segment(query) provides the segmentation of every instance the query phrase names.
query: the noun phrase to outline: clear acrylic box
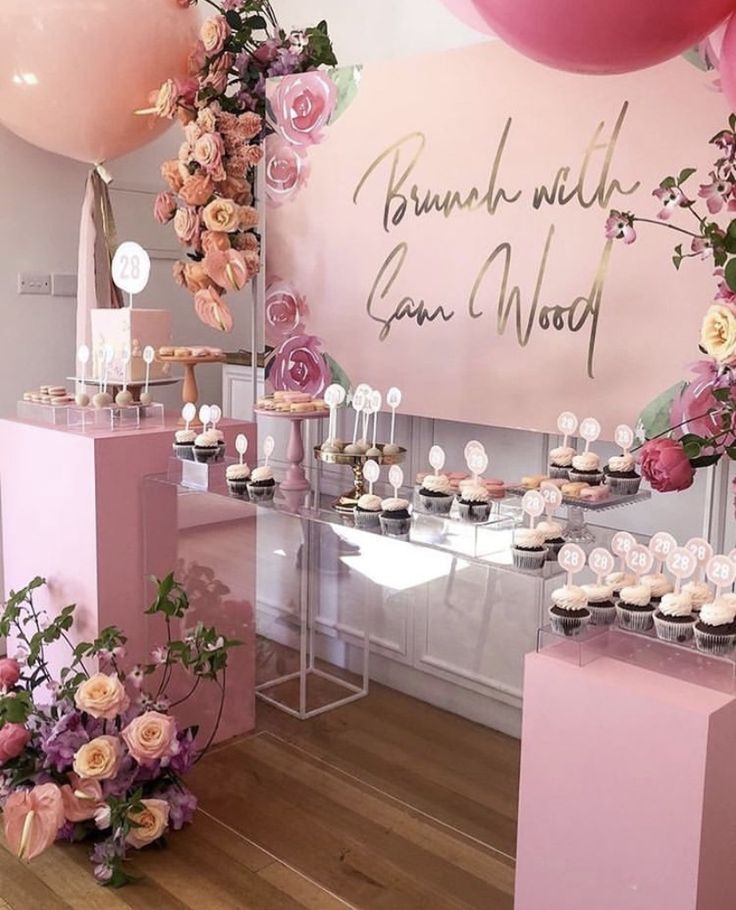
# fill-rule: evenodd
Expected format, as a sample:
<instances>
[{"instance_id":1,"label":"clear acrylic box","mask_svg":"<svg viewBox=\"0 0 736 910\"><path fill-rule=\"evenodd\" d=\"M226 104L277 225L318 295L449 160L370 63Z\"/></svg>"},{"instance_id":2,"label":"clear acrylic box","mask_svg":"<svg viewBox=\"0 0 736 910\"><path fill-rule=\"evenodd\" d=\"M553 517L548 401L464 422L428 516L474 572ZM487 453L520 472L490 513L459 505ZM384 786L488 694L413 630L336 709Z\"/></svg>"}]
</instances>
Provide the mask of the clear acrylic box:
<instances>
[{"instance_id":1,"label":"clear acrylic box","mask_svg":"<svg viewBox=\"0 0 736 910\"><path fill-rule=\"evenodd\" d=\"M234 463L234 459L227 459L206 463L199 463L194 461L172 457L169 461L167 476L169 482L195 490L227 494L226 470L228 465Z\"/></svg>"},{"instance_id":2,"label":"clear acrylic box","mask_svg":"<svg viewBox=\"0 0 736 910\"><path fill-rule=\"evenodd\" d=\"M163 426L165 421L164 406L158 403L144 406L139 404L123 407L115 405L103 408L68 406L68 425L69 429L85 432L89 432L97 430L129 430L138 428Z\"/></svg>"},{"instance_id":3,"label":"clear acrylic box","mask_svg":"<svg viewBox=\"0 0 736 910\"><path fill-rule=\"evenodd\" d=\"M21 400L17 402L16 413L19 419L26 420L31 422L63 427L68 425L68 419L69 405L55 405Z\"/></svg>"}]
</instances>

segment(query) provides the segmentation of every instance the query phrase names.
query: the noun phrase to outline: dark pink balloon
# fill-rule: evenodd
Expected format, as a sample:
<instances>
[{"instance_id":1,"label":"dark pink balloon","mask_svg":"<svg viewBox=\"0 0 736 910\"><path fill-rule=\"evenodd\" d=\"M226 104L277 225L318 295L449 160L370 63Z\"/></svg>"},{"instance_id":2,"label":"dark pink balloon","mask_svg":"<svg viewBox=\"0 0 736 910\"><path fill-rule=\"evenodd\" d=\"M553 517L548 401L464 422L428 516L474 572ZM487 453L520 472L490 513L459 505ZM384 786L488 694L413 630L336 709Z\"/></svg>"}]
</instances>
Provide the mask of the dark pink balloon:
<instances>
[{"instance_id":1,"label":"dark pink balloon","mask_svg":"<svg viewBox=\"0 0 736 910\"><path fill-rule=\"evenodd\" d=\"M645 68L670 59L698 43L736 9L736 0L473 0L474 6L495 33L523 54L551 67L576 72L596 74L622 73Z\"/></svg>"},{"instance_id":2,"label":"dark pink balloon","mask_svg":"<svg viewBox=\"0 0 736 910\"><path fill-rule=\"evenodd\" d=\"M721 87L732 111L736 110L736 16L733 16L727 25L720 50L719 65L718 64Z\"/></svg>"},{"instance_id":3,"label":"dark pink balloon","mask_svg":"<svg viewBox=\"0 0 736 910\"><path fill-rule=\"evenodd\" d=\"M445 6L459 19L469 27L481 32L492 34L491 28L475 6L472 0L442 0Z\"/></svg>"}]
</instances>

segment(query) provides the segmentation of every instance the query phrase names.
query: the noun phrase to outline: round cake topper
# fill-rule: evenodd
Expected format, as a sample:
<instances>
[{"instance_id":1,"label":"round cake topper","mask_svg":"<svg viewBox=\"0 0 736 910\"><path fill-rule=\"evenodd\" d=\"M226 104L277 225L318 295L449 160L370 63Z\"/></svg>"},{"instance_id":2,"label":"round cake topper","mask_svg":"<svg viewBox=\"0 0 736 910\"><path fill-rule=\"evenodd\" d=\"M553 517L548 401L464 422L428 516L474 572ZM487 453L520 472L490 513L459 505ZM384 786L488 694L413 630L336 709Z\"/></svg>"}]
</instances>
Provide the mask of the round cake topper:
<instances>
[{"instance_id":1,"label":"round cake topper","mask_svg":"<svg viewBox=\"0 0 736 910\"><path fill-rule=\"evenodd\" d=\"M380 474L380 467L375 460L366 460L363 470L363 476L371 485L378 481Z\"/></svg>"},{"instance_id":2,"label":"round cake topper","mask_svg":"<svg viewBox=\"0 0 736 910\"><path fill-rule=\"evenodd\" d=\"M574 435L578 428L579 422L577 417L573 412L565 411L558 416L557 426L560 433L567 437Z\"/></svg>"},{"instance_id":3,"label":"round cake topper","mask_svg":"<svg viewBox=\"0 0 736 910\"><path fill-rule=\"evenodd\" d=\"M522 510L533 518L537 518L542 515L545 509L545 501L543 496L539 491L531 490L526 493L522 499Z\"/></svg>"},{"instance_id":4,"label":"round cake topper","mask_svg":"<svg viewBox=\"0 0 736 910\"><path fill-rule=\"evenodd\" d=\"M390 468L389 475L389 482L393 489L396 497L398 497L398 490L403 485L404 477L403 471L399 465L394 465Z\"/></svg>"},{"instance_id":5,"label":"round cake topper","mask_svg":"<svg viewBox=\"0 0 736 910\"><path fill-rule=\"evenodd\" d=\"M476 451L485 452L485 448L482 443L476 440L470 440L466 445L464 451L464 457L467 463L469 459L471 454Z\"/></svg>"},{"instance_id":6,"label":"round cake topper","mask_svg":"<svg viewBox=\"0 0 736 910\"><path fill-rule=\"evenodd\" d=\"M373 413L378 413L381 409L383 399L381 394L379 390L374 390L371 394L370 398L371 400L371 408Z\"/></svg>"},{"instance_id":7,"label":"round cake topper","mask_svg":"<svg viewBox=\"0 0 736 910\"><path fill-rule=\"evenodd\" d=\"M736 579L736 562L724 555L714 555L708 562L706 568L706 573L708 578L716 587L719 593L722 589L731 587Z\"/></svg>"},{"instance_id":8,"label":"round cake topper","mask_svg":"<svg viewBox=\"0 0 736 910\"><path fill-rule=\"evenodd\" d=\"M389 407L395 410L400 406L402 399L402 392L396 387L392 387L387 391L386 401Z\"/></svg>"},{"instance_id":9,"label":"round cake topper","mask_svg":"<svg viewBox=\"0 0 736 910\"><path fill-rule=\"evenodd\" d=\"M108 343L104 345L103 350L103 356L104 362L106 366L112 364L114 357L114 349L112 345Z\"/></svg>"},{"instance_id":10,"label":"round cake topper","mask_svg":"<svg viewBox=\"0 0 736 910\"><path fill-rule=\"evenodd\" d=\"M489 460L485 451L475 450L470 453L470 454L467 460L467 465L471 473L476 477L482 476L487 471Z\"/></svg>"},{"instance_id":11,"label":"round cake topper","mask_svg":"<svg viewBox=\"0 0 736 910\"><path fill-rule=\"evenodd\" d=\"M560 550L558 556L558 564L568 573L568 581L571 582L573 576L581 572L585 567L585 554L582 548L576 544L565 544Z\"/></svg>"},{"instance_id":12,"label":"round cake topper","mask_svg":"<svg viewBox=\"0 0 736 910\"><path fill-rule=\"evenodd\" d=\"M338 406L342 403L341 392L344 396L344 391L341 386L335 384L328 386L323 395L324 400L328 407L333 408Z\"/></svg>"},{"instance_id":13,"label":"round cake topper","mask_svg":"<svg viewBox=\"0 0 736 910\"><path fill-rule=\"evenodd\" d=\"M149 366L154 362L156 354L155 350L151 345L144 347L143 355L143 359L145 364Z\"/></svg>"},{"instance_id":14,"label":"round cake topper","mask_svg":"<svg viewBox=\"0 0 736 910\"><path fill-rule=\"evenodd\" d=\"M440 446L434 445L429 452L429 463L436 475L441 471L445 464L446 459L444 450Z\"/></svg>"},{"instance_id":15,"label":"round cake topper","mask_svg":"<svg viewBox=\"0 0 736 910\"><path fill-rule=\"evenodd\" d=\"M263 448L264 455L266 464L267 464L275 449L275 441L273 437L269 435L264 439Z\"/></svg>"},{"instance_id":16,"label":"round cake topper","mask_svg":"<svg viewBox=\"0 0 736 910\"><path fill-rule=\"evenodd\" d=\"M80 364L85 365L89 363L90 359L90 349L85 343L79 347L77 355L77 359Z\"/></svg>"},{"instance_id":17,"label":"round cake topper","mask_svg":"<svg viewBox=\"0 0 736 910\"><path fill-rule=\"evenodd\" d=\"M185 404L182 409L182 417L186 423L187 429L189 426L195 418L197 413L195 404L190 402Z\"/></svg>"},{"instance_id":18,"label":"round cake topper","mask_svg":"<svg viewBox=\"0 0 736 910\"><path fill-rule=\"evenodd\" d=\"M691 577L696 570L698 562L695 554L690 550L685 547L676 547L671 550L666 559L667 568L676 579L681 580Z\"/></svg>"},{"instance_id":19,"label":"round cake topper","mask_svg":"<svg viewBox=\"0 0 736 910\"><path fill-rule=\"evenodd\" d=\"M563 501L563 497L560 488L553 483L543 482L540 486L540 490L545 502L546 510L550 516L559 508Z\"/></svg>"},{"instance_id":20,"label":"round cake topper","mask_svg":"<svg viewBox=\"0 0 736 910\"><path fill-rule=\"evenodd\" d=\"M222 410L218 404L214 404L210 406L210 421L215 428L222 418Z\"/></svg>"},{"instance_id":21,"label":"round cake topper","mask_svg":"<svg viewBox=\"0 0 736 910\"><path fill-rule=\"evenodd\" d=\"M633 429L627 425L622 424L616 427L614 438L616 443L625 453L629 452L634 442L635 437Z\"/></svg>"},{"instance_id":22,"label":"round cake topper","mask_svg":"<svg viewBox=\"0 0 736 910\"><path fill-rule=\"evenodd\" d=\"M599 584L602 579L613 571L615 563L613 555L606 549L601 547L597 547L590 552L588 559L588 563L591 569L596 576Z\"/></svg>"},{"instance_id":23,"label":"round cake topper","mask_svg":"<svg viewBox=\"0 0 736 910\"><path fill-rule=\"evenodd\" d=\"M587 444L594 442L600 437L601 431L601 424L594 418L590 417L584 419L580 425L580 434Z\"/></svg>"},{"instance_id":24,"label":"round cake topper","mask_svg":"<svg viewBox=\"0 0 736 910\"><path fill-rule=\"evenodd\" d=\"M202 405L199 411L199 418L202 425L205 430L209 424L211 420L211 406L207 405Z\"/></svg>"},{"instance_id":25,"label":"round cake topper","mask_svg":"<svg viewBox=\"0 0 736 910\"><path fill-rule=\"evenodd\" d=\"M354 392L354 397L360 395L368 397L372 391L372 387L366 383L360 383L356 388Z\"/></svg>"},{"instance_id":26,"label":"round cake topper","mask_svg":"<svg viewBox=\"0 0 736 910\"><path fill-rule=\"evenodd\" d=\"M246 454L248 447L248 440L245 434L238 434L235 441L235 447L237 452L241 457L242 462L242 457Z\"/></svg>"},{"instance_id":27,"label":"round cake topper","mask_svg":"<svg viewBox=\"0 0 736 910\"><path fill-rule=\"evenodd\" d=\"M686 544L686 548L695 555L698 564L704 566L710 559L713 555L713 548L705 538L698 538L696 537L689 540Z\"/></svg>"},{"instance_id":28,"label":"round cake topper","mask_svg":"<svg viewBox=\"0 0 736 910\"><path fill-rule=\"evenodd\" d=\"M667 532L657 532L651 539L649 545L650 550L660 565L665 562L668 556L673 550L677 548L677 542L673 536Z\"/></svg>"},{"instance_id":29,"label":"round cake topper","mask_svg":"<svg viewBox=\"0 0 736 910\"><path fill-rule=\"evenodd\" d=\"M151 268L151 260L145 249L136 242L126 241L118 247L112 261L112 278L116 286L130 295L139 294L146 288L149 280Z\"/></svg>"},{"instance_id":30,"label":"round cake topper","mask_svg":"<svg viewBox=\"0 0 736 910\"><path fill-rule=\"evenodd\" d=\"M613 537L611 543L611 548L614 554L624 560L632 548L636 545L636 541L631 533L623 531L619 531Z\"/></svg>"},{"instance_id":31,"label":"round cake topper","mask_svg":"<svg viewBox=\"0 0 736 910\"><path fill-rule=\"evenodd\" d=\"M364 392L360 391L356 391L353 397L352 402L352 407L356 412L360 412L364 409L366 400L366 396Z\"/></svg>"},{"instance_id":32,"label":"round cake topper","mask_svg":"<svg viewBox=\"0 0 736 910\"><path fill-rule=\"evenodd\" d=\"M637 544L630 549L627 555L626 560L627 565L635 574L639 578L643 575L649 573L653 565L654 559L653 555L648 547Z\"/></svg>"}]
</instances>

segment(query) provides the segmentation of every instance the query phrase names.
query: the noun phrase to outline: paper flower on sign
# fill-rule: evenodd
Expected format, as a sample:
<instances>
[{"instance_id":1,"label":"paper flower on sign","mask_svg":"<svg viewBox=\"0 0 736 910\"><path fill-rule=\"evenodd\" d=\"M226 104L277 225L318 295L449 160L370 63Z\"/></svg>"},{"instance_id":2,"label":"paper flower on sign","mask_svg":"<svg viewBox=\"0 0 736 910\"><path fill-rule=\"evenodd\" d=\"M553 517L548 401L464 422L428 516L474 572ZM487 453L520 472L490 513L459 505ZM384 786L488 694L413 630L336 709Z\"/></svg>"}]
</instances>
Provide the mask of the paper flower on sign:
<instances>
[{"instance_id":1,"label":"paper flower on sign","mask_svg":"<svg viewBox=\"0 0 736 910\"><path fill-rule=\"evenodd\" d=\"M275 134L268 137L266 141L266 162L265 179L267 196L270 204L278 206L292 200L301 189L307 184L310 172L310 164L303 150L291 144L283 138Z\"/></svg>"},{"instance_id":2,"label":"paper flower on sign","mask_svg":"<svg viewBox=\"0 0 736 910\"><path fill-rule=\"evenodd\" d=\"M276 129L285 140L295 146L308 146L322 142L325 129L335 109L338 97L337 87L331 77L321 70L283 77L270 99L275 121Z\"/></svg>"},{"instance_id":3,"label":"paper flower on sign","mask_svg":"<svg viewBox=\"0 0 736 910\"><path fill-rule=\"evenodd\" d=\"M307 335L295 335L285 340L274 353L269 375L269 380L275 389L301 391L314 396L321 394L332 379L332 372L321 349L322 343L318 337Z\"/></svg>"},{"instance_id":4,"label":"paper flower on sign","mask_svg":"<svg viewBox=\"0 0 736 910\"><path fill-rule=\"evenodd\" d=\"M265 315L266 337L267 342L275 347L281 344L286 337L303 332L302 322L309 314L309 309L305 298L288 282L277 278L267 286L265 297Z\"/></svg>"}]
</instances>

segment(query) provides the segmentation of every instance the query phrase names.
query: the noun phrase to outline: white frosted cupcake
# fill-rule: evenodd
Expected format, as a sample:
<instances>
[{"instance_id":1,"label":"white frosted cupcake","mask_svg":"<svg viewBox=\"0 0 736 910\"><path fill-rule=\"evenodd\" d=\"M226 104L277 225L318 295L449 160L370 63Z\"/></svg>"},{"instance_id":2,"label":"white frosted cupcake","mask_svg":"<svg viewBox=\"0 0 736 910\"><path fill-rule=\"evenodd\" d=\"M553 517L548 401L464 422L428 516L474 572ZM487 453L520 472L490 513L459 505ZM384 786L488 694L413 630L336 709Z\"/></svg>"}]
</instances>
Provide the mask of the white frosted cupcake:
<instances>
[{"instance_id":1,"label":"white frosted cupcake","mask_svg":"<svg viewBox=\"0 0 736 910\"><path fill-rule=\"evenodd\" d=\"M665 595L674 592L674 585L666 576L660 573L644 575L641 579L641 583L649 586L651 593L651 600L655 605L659 603Z\"/></svg>"},{"instance_id":2,"label":"white frosted cupcake","mask_svg":"<svg viewBox=\"0 0 736 910\"><path fill-rule=\"evenodd\" d=\"M363 494L358 500L354 512L354 521L357 528L368 530L376 530L380 528L380 515L382 508L382 501L380 497L372 494Z\"/></svg>"},{"instance_id":3,"label":"white frosted cupcake","mask_svg":"<svg viewBox=\"0 0 736 910\"><path fill-rule=\"evenodd\" d=\"M197 434L191 429L176 430L174 442L172 446L175 456L180 459L194 461L194 445Z\"/></svg>"},{"instance_id":4,"label":"white frosted cupcake","mask_svg":"<svg viewBox=\"0 0 736 910\"><path fill-rule=\"evenodd\" d=\"M270 464L254 468L247 485L248 492L252 501L257 502L265 502L273 500L275 494L276 484Z\"/></svg>"},{"instance_id":5,"label":"white frosted cupcake","mask_svg":"<svg viewBox=\"0 0 736 910\"><path fill-rule=\"evenodd\" d=\"M220 458L221 450L221 443L217 431L210 429L196 436L194 443L194 458L197 462L208 463L216 461Z\"/></svg>"},{"instance_id":6,"label":"white frosted cupcake","mask_svg":"<svg viewBox=\"0 0 736 910\"><path fill-rule=\"evenodd\" d=\"M560 634L572 637L580 634L591 619L591 613L588 607L588 600L584 589L574 585L566 585L561 588L554 590L551 595L552 605L549 609L548 614L552 628Z\"/></svg>"},{"instance_id":7,"label":"white frosted cupcake","mask_svg":"<svg viewBox=\"0 0 736 910\"><path fill-rule=\"evenodd\" d=\"M540 522L536 525L536 529L544 534L544 544L547 548L547 558L551 560L555 559L565 542L562 536L563 532L563 528L558 522L545 520Z\"/></svg>"},{"instance_id":8,"label":"white frosted cupcake","mask_svg":"<svg viewBox=\"0 0 736 910\"><path fill-rule=\"evenodd\" d=\"M487 521L490 515L490 495L486 485L470 480L462 483L456 500L460 517L470 522L481 523Z\"/></svg>"},{"instance_id":9,"label":"white frosted cupcake","mask_svg":"<svg viewBox=\"0 0 736 910\"><path fill-rule=\"evenodd\" d=\"M431 514L447 515L450 511L454 497L451 482L448 476L444 474L428 474L424 478L418 494L420 504L424 512Z\"/></svg>"},{"instance_id":10,"label":"white frosted cupcake","mask_svg":"<svg viewBox=\"0 0 736 910\"><path fill-rule=\"evenodd\" d=\"M606 484L615 495L634 495L640 490L641 478L635 469L636 459L629 453L625 453L610 458L604 471Z\"/></svg>"},{"instance_id":11,"label":"white frosted cupcake","mask_svg":"<svg viewBox=\"0 0 736 910\"><path fill-rule=\"evenodd\" d=\"M616 614L616 607L612 586L605 584L588 584L581 586L588 600L588 607L591 613L591 625L610 625L614 622Z\"/></svg>"},{"instance_id":12,"label":"white frosted cupcake","mask_svg":"<svg viewBox=\"0 0 736 910\"><path fill-rule=\"evenodd\" d=\"M381 504L380 524L383 535L408 539L411 526L410 504L405 498L391 497L383 500Z\"/></svg>"},{"instance_id":13,"label":"white frosted cupcake","mask_svg":"<svg viewBox=\"0 0 736 910\"><path fill-rule=\"evenodd\" d=\"M230 492L238 496L243 496L247 494L247 487L251 472L248 465L236 463L228 466L226 470L226 479Z\"/></svg>"},{"instance_id":14,"label":"white frosted cupcake","mask_svg":"<svg viewBox=\"0 0 736 910\"><path fill-rule=\"evenodd\" d=\"M651 601L651 588L642 582L621 588L620 599L616 606L616 611L619 625L625 629L640 632L648 631L652 628L655 606Z\"/></svg>"},{"instance_id":15,"label":"white frosted cupcake","mask_svg":"<svg viewBox=\"0 0 736 910\"><path fill-rule=\"evenodd\" d=\"M692 603L689 595L682 591L678 593L671 592L664 595L658 608L654 614L654 622L657 634L660 639L671 642L685 642L693 638L694 628L697 617L692 611Z\"/></svg>"},{"instance_id":16,"label":"white frosted cupcake","mask_svg":"<svg viewBox=\"0 0 736 910\"><path fill-rule=\"evenodd\" d=\"M682 591L688 594L690 598L693 612L699 612L705 603L712 601L713 597L713 592L710 586L705 582L690 581L682 587Z\"/></svg>"},{"instance_id":17,"label":"white frosted cupcake","mask_svg":"<svg viewBox=\"0 0 736 910\"><path fill-rule=\"evenodd\" d=\"M623 588L629 586L634 585L636 581L635 575L621 571L616 571L606 576L604 580L606 584L611 586L615 595L618 595Z\"/></svg>"},{"instance_id":18,"label":"white frosted cupcake","mask_svg":"<svg viewBox=\"0 0 736 910\"><path fill-rule=\"evenodd\" d=\"M732 653L736 645L736 603L719 599L703 604L698 620L695 625L694 630L696 644L699 650L705 653L723 656Z\"/></svg>"},{"instance_id":19,"label":"white frosted cupcake","mask_svg":"<svg viewBox=\"0 0 736 910\"><path fill-rule=\"evenodd\" d=\"M549 454L549 476L554 479L568 479L573 459L576 454L576 449L569 446L560 446L551 450Z\"/></svg>"},{"instance_id":20,"label":"white frosted cupcake","mask_svg":"<svg viewBox=\"0 0 736 910\"><path fill-rule=\"evenodd\" d=\"M513 533L513 543L512 552L514 565L519 569L530 570L536 570L542 568L547 555L544 532L536 528L517 528Z\"/></svg>"},{"instance_id":21,"label":"white frosted cupcake","mask_svg":"<svg viewBox=\"0 0 736 910\"><path fill-rule=\"evenodd\" d=\"M585 482L592 486L600 485L605 476L600 467L600 457L594 453L589 451L575 455L572 460L572 464L569 473L569 480L572 482Z\"/></svg>"}]
</instances>

